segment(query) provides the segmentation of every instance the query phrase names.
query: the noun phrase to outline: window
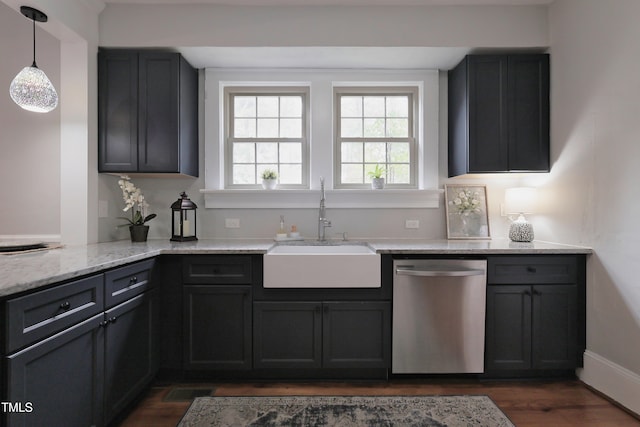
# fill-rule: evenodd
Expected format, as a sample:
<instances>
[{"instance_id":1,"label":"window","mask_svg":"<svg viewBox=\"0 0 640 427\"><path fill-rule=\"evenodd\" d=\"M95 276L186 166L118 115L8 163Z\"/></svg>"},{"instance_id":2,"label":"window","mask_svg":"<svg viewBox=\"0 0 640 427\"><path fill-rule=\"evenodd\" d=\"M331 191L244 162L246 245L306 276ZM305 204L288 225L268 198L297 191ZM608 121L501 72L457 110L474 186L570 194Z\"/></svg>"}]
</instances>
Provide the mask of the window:
<instances>
[{"instance_id":1,"label":"window","mask_svg":"<svg viewBox=\"0 0 640 427\"><path fill-rule=\"evenodd\" d=\"M225 115L226 119L225 136L225 164L227 188L248 188L259 187L261 182L261 173L266 169L275 169L278 173L279 186L285 188L307 187L308 166L309 90L305 87L226 87L225 92Z\"/></svg>"},{"instance_id":2,"label":"window","mask_svg":"<svg viewBox=\"0 0 640 427\"><path fill-rule=\"evenodd\" d=\"M335 87L334 91L335 97L335 158L334 165L335 187L340 188L357 188L368 187L371 180L369 174L378 166L384 169L387 186L394 188L416 188L418 142L416 138L417 133L418 87Z\"/></svg>"},{"instance_id":3,"label":"window","mask_svg":"<svg viewBox=\"0 0 640 427\"><path fill-rule=\"evenodd\" d=\"M203 194L206 208L224 209L285 208L317 208L320 177L324 177L329 208L437 208L440 204L438 147L440 142L439 122L441 73L435 70L234 69L206 69L204 79L205 90L203 118L205 166ZM362 114L344 118L358 120L363 136L337 136L341 125L338 98L344 96L362 97ZM271 125L282 119L298 119L302 130L296 137L273 130L269 136L259 134L259 119L272 119ZM359 170L357 182L344 183L342 179L342 141L360 144L343 163ZM276 165L282 178L277 191L262 190L260 172L267 165ZM388 169L386 191L372 191L366 171L378 164ZM281 99L288 96L301 96L301 116L282 112ZM258 104L263 97L277 98L279 113L262 117ZM370 96L384 99L384 112L374 116L364 104ZM236 115L234 96L251 98L247 111ZM370 119L378 119L378 129L383 129L377 139L364 131L365 121L369 125ZM406 113L395 112L391 104L404 97L407 103ZM406 122L405 134L393 133L393 125ZM288 156L282 149L287 142L296 150L295 156ZM233 127L248 125L247 134L236 133ZM287 166L295 170L294 178L288 178ZM268 156L264 155L263 148L271 149ZM274 144L266 147L259 144Z\"/></svg>"}]
</instances>

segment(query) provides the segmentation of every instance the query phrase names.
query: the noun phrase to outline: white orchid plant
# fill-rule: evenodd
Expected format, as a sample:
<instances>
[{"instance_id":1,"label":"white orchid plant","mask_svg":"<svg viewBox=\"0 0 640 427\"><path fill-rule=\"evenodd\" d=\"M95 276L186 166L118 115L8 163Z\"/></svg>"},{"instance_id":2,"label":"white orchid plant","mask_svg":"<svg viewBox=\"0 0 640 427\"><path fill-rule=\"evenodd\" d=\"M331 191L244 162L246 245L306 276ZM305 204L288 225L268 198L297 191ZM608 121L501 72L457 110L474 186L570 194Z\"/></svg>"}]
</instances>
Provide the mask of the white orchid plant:
<instances>
[{"instance_id":1,"label":"white orchid plant","mask_svg":"<svg viewBox=\"0 0 640 427\"><path fill-rule=\"evenodd\" d=\"M122 226L135 225L143 225L148 221L156 217L156 214L152 214L146 215L149 205L145 199L142 191L138 188L130 181L130 177L126 175L122 175L118 183L122 191L123 197L125 203L124 212L131 210L131 219L124 217L118 217L127 221L127 224L123 224Z\"/></svg>"},{"instance_id":2,"label":"white orchid plant","mask_svg":"<svg viewBox=\"0 0 640 427\"><path fill-rule=\"evenodd\" d=\"M473 214L477 214L481 213L480 192L474 191L467 189L459 191L455 198L448 203L456 212L462 216L468 216Z\"/></svg>"}]
</instances>

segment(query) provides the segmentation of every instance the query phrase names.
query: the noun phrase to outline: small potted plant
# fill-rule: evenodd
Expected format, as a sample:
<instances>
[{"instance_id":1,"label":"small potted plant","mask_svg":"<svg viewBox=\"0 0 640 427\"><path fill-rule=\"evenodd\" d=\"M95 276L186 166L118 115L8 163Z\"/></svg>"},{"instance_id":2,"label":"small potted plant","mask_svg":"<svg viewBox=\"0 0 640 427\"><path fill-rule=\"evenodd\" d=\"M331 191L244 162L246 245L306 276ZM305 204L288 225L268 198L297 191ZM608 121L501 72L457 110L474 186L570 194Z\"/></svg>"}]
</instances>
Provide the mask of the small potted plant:
<instances>
[{"instance_id":1,"label":"small potted plant","mask_svg":"<svg viewBox=\"0 0 640 427\"><path fill-rule=\"evenodd\" d=\"M128 176L122 175L118 183L122 191L123 197L125 204L124 212L131 210L131 219L124 217L118 217L128 222L119 226L129 226L130 234L132 242L143 242L147 240L149 228L145 223L156 217L156 214L146 214L149 206L144 197L141 190L133 184Z\"/></svg>"},{"instance_id":2,"label":"small potted plant","mask_svg":"<svg viewBox=\"0 0 640 427\"><path fill-rule=\"evenodd\" d=\"M272 190L276 188L278 175L277 171L270 169L266 169L261 173L262 181L262 185L264 189Z\"/></svg>"},{"instance_id":3,"label":"small potted plant","mask_svg":"<svg viewBox=\"0 0 640 427\"><path fill-rule=\"evenodd\" d=\"M377 163L373 171L368 172L369 177L373 179L371 183L372 189L384 189L385 184L385 180L384 175L386 170Z\"/></svg>"}]
</instances>

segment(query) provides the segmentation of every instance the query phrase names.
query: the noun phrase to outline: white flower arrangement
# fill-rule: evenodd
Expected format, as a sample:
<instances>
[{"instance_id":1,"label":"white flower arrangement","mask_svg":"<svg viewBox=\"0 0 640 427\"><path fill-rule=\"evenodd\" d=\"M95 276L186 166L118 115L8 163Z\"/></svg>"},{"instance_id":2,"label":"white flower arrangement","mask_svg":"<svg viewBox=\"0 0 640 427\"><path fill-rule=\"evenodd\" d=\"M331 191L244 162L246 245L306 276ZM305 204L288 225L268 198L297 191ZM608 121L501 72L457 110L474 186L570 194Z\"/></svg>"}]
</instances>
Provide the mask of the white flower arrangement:
<instances>
[{"instance_id":1,"label":"white flower arrangement","mask_svg":"<svg viewBox=\"0 0 640 427\"><path fill-rule=\"evenodd\" d=\"M480 193L476 191L466 189L460 191L453 200L449 201L449 205L459 214L462 216L468 216L473 214L477 214L481 213Z\"/></svg>"},{"instance_id":2,"label":"white flower arrangement","mask_svg":"<svg viewBox=\"0 0 640 427\"><path fill-rule=\"evenodd\" d=\"M122 225L143 225L148 221L156 217L156 214L152 214L146 215L149 205L145 199L142 191L138 188L130 181L130 177L126 175L122 175L118 183L122 191L123 199L125 203L124 212L131 210L131 219L124 217L118 217L129 222Z\"/></svg>"}]
</instances>

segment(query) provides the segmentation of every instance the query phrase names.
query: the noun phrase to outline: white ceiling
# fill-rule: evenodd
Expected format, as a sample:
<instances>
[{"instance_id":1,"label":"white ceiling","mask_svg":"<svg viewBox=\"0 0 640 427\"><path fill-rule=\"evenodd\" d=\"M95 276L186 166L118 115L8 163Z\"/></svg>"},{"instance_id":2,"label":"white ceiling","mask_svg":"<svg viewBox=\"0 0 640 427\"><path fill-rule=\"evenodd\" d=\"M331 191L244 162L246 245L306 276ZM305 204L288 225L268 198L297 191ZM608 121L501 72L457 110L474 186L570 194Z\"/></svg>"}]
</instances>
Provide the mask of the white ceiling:
<instances>
[{"instance_id":1,"label":"white ceiling","mask_svg":"<svg viewBox=\"0 0 640 427\"><path fill-rule=\"evenodd\" d=\"M462 57L469 52L468 48L401 47L241 47L183 47L178 49L191 65L197 68L281 68L348 69L449 69L456 65Z\"/></svg>"},{"instance_id":2,"label":"white ceiling","mask_svg":"<svg viewBox=\"0 0 640 427\"><path fill-rule=\"evenodd\" d=\"M102 0L107 3L150 4L204 4L237 5L276 6L276 5L301 6L342 5L355 5L372 6L381 5L396 6L419 5L533 5L550 4L555 0Z\"/></svg>"},{"instance_id":3,"label":"white ceiling","mask_svg":"<svg viewBox=\"0 0 640 427\"><path fill-rule=\"evenodd\" d=\"M463 56L470 52L470 48L410 47L234 47L180 47L175 47L195 68L321 68L414 69L449 69L456 65ZM328 6L333 5L356 6L430 6L435 5L448 6L533 5L547 5L555 0L102 0L109 4L171 4L175 5L198 4L249 6Z\"/></svg>"}]
</instances>

